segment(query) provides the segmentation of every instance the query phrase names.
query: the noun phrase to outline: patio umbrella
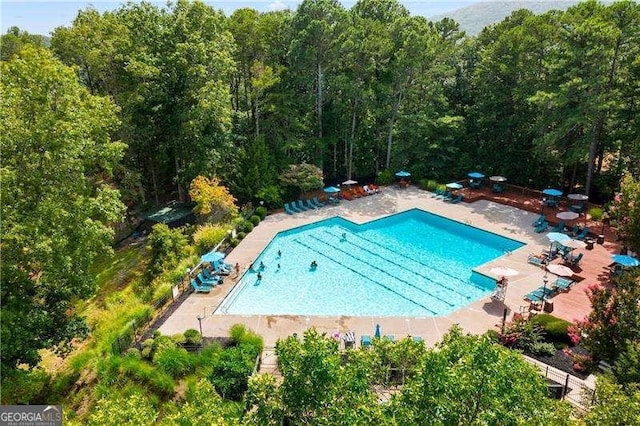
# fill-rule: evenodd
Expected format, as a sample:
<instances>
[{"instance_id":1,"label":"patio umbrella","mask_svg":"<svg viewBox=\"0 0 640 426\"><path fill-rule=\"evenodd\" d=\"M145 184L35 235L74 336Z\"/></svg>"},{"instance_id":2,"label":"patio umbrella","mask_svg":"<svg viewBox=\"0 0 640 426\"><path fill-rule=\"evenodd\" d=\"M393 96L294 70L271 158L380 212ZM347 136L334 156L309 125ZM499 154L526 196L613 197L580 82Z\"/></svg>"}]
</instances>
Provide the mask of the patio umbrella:
<instances>
[{"instance_id":1,"label":"patio umbrella","mask_svg":"<svg viewBox=\"0 0 640 426\"><path fill-rule=\"evenodd\" d=\"M353 185L358 183L357 181L353 180L350 179L350 180L345 181L341 184L346 185Z\"/></svg>"},{"instance_id":2,"label":"patio umbrella","mask_svg":"<svg viewBox=\"0 0 640 426\"><path fill-rule=\"evenodd\" d=\"M479 172L472 172L468 174L468 177L474 179L482 179L486 176L485 175Z\"/></svg>"},{"instance_id":3,"label":"patio umbrella","mask_svg":"<svg viewBox=\"0 0 640 426\"><path fill-rule=\"evenodd\" d=\"M588 196L584 194L568 194L567 197L568 198L572 200L581 201L586 201L588 200Z\"/></svg>"},{"instance_id":4,"label":"patio umbrella","mask_svg":"<svg viewBox=\"0 0 640 426\"><path fill-rule=\"evenodd\" d=\"M400 177L402 178L411 176L411 173L403 170L396 173L395 176Z\"/></svg>"},{"instance_id":5,"label":"patio umbrella","mask_svg":"<svg viewBox=\"0 0 640 426\"><path fill-rule=\"evenodd\" d=\"M613 255L612 258L614 262L624 266L630 267L634 267L640 265L640 261L638 259L631 256L625 255Z\"/></svg>"},{"instance_id":6,"label":"patio umbrella","mask_svg":"<svg viewBox=\"0 0 640 426\"><path fill-rule=\"evenodd\" d=\"M491 176L489 179L493 182L499 182L497 183L506 182L507 180L507 178L503 176Z\"/></svg>"},{"instance_id":7,"label":"patio umbrella","mask_svg":"<svg viewBox=\"0 0 640 426\"><path fill-rule=\"evenodd\" d=\"M332 186L324 188L324 192L327 193L335 193L340 192L340 189Z\"/></svg>"},{"instance_id":8,"label":"patio umbrella","mask_svg":"<svg viewBox=\"0 0 640 426\"><path fill-rule=\"evenodd\" d=\"M556 216L558 219L565 220L573 220L579 217L579 214L571 211L562 211L564 212L557 213Z\"/></svg>"},{"instance_id":9,"label":"patio umbrella","mask_svg":"<svg viewBox=\"0 0 640 426\"><path fill-rule=\"evenodd\" d=\"M464 186L456 182L451 182L453 183L447 183L446 186L447 188L452 189L462 189L463 187Z\"/></svg>"},{"instance_id":10,"label":"patio umbrella","mask_svg":"<svg viewBox=\"0 0 640 426\"><path fill-rule=\"evenodd\" d=\"M546 268L548 271L556 275L561 276L568 277L573 275L574 273L571 269L565 266L556 264L552 264L554 265L548 265Z\"/></svg>"},{"instance_id":11,"label":"patio umbrella","mask_svg":"<svg viewBox=\"0 0 640 426\"><path fill-rule=\"evenodd\" d=\"M381 328L379 324L376 324L374 336L376 338L380 338L381 336Z\"/></svg>"},{"instance_id":12,"label":"patio umbrella","mask_svg":"<svg viewBox=\"0 0 640 426\"><path fill-rule=\"evenodd\" d=\"M555 232L551 232L546 234L546 237L552 242L558 242L563 243L561 242L565 241L572 239L567 235L562 233Z\"/></svg>"},{"instance_id":13,"label":"patio umbrella","mask_svg":"<svg viewBox=\"0 0 640 426\"><path fill-rule=\"evenodd\" d=\"M585 248L587 244L582 241L573 239L569 239L569 240L559 242L565 247L572 248L572 249Z\"/></svg>"},{"instance_id":14,"label":"patio umbrella","mask_svg":"<svg viewBox=\"0 0 640 426\"><path fill-rule=\"evenodd\" d=\"M225 257L224 253L213 251L211 251L201 256L201 262L212 263L221 260Z\"/></svg>"},{"instance_id":15,"label":"patio umbrella","mask_svg":"<svg viewBox=\"0 0 640 426\"><path fill-rule=\"evenodd\" d=\"M558 197L562 195L563 193L563 192L557 189L550 189L550 188L542 191L543 194L549 196L554 197Z\"/></svg>"},{"instance_id":16,"label":"patio umbrella","mask_svg":"<svg viewBox=\"0 0 640 426\"><path fill-rule=\"evenodd\" d=\"M505 277L518 275L520 273L516 270L508 267L495 267L490 269L490 273L500 276L505 276Z\"/></svg>"}]
</instances>

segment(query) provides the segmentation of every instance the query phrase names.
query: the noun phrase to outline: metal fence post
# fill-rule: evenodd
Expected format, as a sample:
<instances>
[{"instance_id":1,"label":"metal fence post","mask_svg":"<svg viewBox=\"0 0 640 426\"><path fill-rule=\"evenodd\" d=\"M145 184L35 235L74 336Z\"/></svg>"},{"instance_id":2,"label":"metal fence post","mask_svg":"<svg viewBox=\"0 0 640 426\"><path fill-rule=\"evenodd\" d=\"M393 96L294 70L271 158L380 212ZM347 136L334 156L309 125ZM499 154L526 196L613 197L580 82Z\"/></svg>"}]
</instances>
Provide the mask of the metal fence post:
<instances>
[{"instance_id":1,"label":"metal fence post","mask_svg":"<svg viewBox=\"0 0 640 426\"><path fill-rule=\"evenodd\" d=\"M568 388L570 375L568 373L566 376L565 383L563 391L563 396L562 398L563 400L568 392Z\"/></svg>"}]
</instances>

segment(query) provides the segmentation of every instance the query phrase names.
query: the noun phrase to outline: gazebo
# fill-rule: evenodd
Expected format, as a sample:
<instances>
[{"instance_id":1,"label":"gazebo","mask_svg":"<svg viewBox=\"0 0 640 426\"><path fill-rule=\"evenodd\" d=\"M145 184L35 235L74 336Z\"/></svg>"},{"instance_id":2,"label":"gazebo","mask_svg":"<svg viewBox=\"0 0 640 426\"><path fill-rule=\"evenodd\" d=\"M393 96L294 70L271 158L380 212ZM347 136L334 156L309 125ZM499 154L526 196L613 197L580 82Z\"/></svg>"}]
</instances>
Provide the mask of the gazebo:
<instances>
[{"instance_id":1,"label":"gazebo","mask_svg":"<svg viewBox=\"0 0 640 426\"><path fill-rule=\"evenodd\" d=\"M479 188L482 186L483 180L485 177L485 175L479 172L472 172L468 174L469 182L469 187L472 188Z\"/></svg>"}]
</instances>

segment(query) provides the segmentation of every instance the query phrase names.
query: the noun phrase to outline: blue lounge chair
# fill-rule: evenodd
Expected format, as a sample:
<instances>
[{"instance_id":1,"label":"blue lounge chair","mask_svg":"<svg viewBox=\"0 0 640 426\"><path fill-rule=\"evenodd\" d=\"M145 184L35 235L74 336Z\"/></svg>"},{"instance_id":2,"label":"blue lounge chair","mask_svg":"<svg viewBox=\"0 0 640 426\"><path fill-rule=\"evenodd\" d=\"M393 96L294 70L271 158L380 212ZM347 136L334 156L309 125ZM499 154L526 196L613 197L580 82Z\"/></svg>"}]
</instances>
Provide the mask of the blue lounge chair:
<instances>
[{"instance_id":1,"label":"blue lounge chair","mask_svg":"<svg viewBox=\"0 0 640 426\"><path fill-rule=\"evenodd\" d=\"M219 283L217 279L209 279L204 276L202 272L196 276L195 280L202 286L206 286L210 287L214 286Z\"/></svg>"},{"instance_id":2,"label":"blue lounge chair","mask_svg":"<svg viewBox=\"0 0 640 426\"><path fill-rule=\"evenodd\" d=\"M412 339L414 342L418 342L422 343L423 342L423 338L420 336L413 336Z\"/></svg>"},{"instance_id":3,"label":"blue lounge chair","mask_svg":"<svg viewBox=\"0 0 640 426\"><path fill-rule=\"evenodd\" d=\"M325 204L319 201L317 197L318 196L314 197L312 201L314 205L316 205L318 207L323 207Z\"/></svg>"},{"instance_id":4,"label":"blue lounge chair","mask_svg":"<svg viewBox=\"0 0 640 426\"><path fill-rule=\"evenodd\" d=\"M395 336L393 335L386 335L385 334L384 339L388 341L393 342L395 341Z\"/></svg>"},{"instance_id":5,"label":"blue lounge chair","mask_svg":"<svg viewBox=\"0 0 640 426\"><path fill-rule=\"evenodd\" d=\"M575 237L575 239L580 240L582 240L586 238L589 233L589 229L588 226L585 226Z\"/></svg>"},{"instance_id":6,"label":"blue lounge chair","mask_svg":"<svg viewBox=\"0 0 640 426\"><path fill-rule=\"evenodd\" d=\"M311 201L312 200L304 200L303 202L305 206L309 209L312 209L317 210L318 208L318 207L314 205Z\"/></svg>"},{"instance_id":7,"label":"blue lounge chair","mask_svg":"<svg viewBox=\"0 0 640 426\"><path fill-rule=\"evenodd\" d=\"M547 260L534 255L530 255L528 258L528 263L538 266L542 267L545 266Z\"/></svg>"},{"instance_id":8,"label":"blue lounge chair","mask_svg":"<svg viewBox=\"0 0 640 426\"><path fill-rule=\"evenodd\" d=\"M218 285L222 284L224 279L223 276L219 275L215 273L211 273L211 272L205 269L203 272L203 276L208 280L214 281Z\"/></svg>"},{"instance_id":9,"label":"blue lounge chair","mask_svg":"<svg viewBox=\"0 0 640 426\"><path fill-rule=\"evenodd\" d=\"M445 201L450 201L452 198L452 193L449 191L445 191L443 194L442 199Z\"/></svg>"},{"instance_id":10,"label":"blue lounge chair","mask_svg":"<svg viewBox=\"0 0 640 426\"><path fill-rule=\"evenodd\" d=\"M542 286L524 296L525 300L532 302L542 302L543 300L553 296L554 292L552 288Z\"/></svg>"},{"instance_id":11,"label":"blue lounge chair","mask_svg":"<svg viewBox=\"0 0 640 426\"><path fill-rule=\"evenodd\" d=\"M541 225L542 223L546 221L546 219L545 215L540 215L538 219L532 223L533 228L534 227L537 227Z\"/></svg>"},{"instance_id":12,"label":"blue lounge chair","mask_svg":"<svg viewBox=\"0 0 640 426\"><path fill-rule=\"evenodd\" d=\"M537 233L541 233L545 231L548 227L548 223L545 219L540 225L535 228L535 232Z\"/></svg>"},{"instance_id":13,"label":"blue lounge chair","mask_svg":"<svg viewBox=\"0 0 640 426\"><path fill-rule=\"evenodd\" d=\"M443 196L444 195L444 191L442 189L438 188L437 187L433 194L433 198L434 197L438 198Z\"/></svg>"},{"instance_id":14,"label":"blue lounge chair","mask_svg":"<svg viewBox=\"0 0 640 426\"><path fill-rule=\"evenodd\" d=\"M191 279L191 285L195 292L198 293L198 292L203 293L208 293L211 291L211 287L199 285L196 281L195 279Z\"/></svg>"},{"instance_id":15,"label":"blue lounge chair","mask_svg":"<svg viewBox=\"0 0 640 426\"><path fill-rule=\"evenodd\" d=\"M371 345L371 337L368 335L362 335L361 338L361 347L370 347Z\"/></svg>"},{"instance_id":16,"label":"blue lounge chair","mask_svg":"<svg viewBox=\"0 0 640 426\"><path fill-rule=\"evenodd\" d=\"M461 193L454 198L450 200L452 204L456 204L462 201L463 200L463 196Z\"/></svg>"},{"instance_id":17,"label":"blue lounge chair","mask_svg":"<svg viewBox=\"0 0 640 426\"><path fill-rule=\"evenodd\" d=\"M577 225L574 225L568 233L569 235L573 236L578 235L581 231L581 230L580 226L576 224Z\"/></svg>"},{"instance_id":18,"label":"blue lounge chair","mask_svg":"<svg viewBox=\"0 0 640 426\"><path fill-rule=\"evenodd\" d=\"M550 230L550 232L561 232L564 230L565 226L565 221L561 220L557 225Z\"/></svg>"},{"instance_id":19,"label":"blue lounge chair","mask_svg":"<svg viewBox=\"0 0 640 426\"><path fill-rule=\"evenodd\" d=\"M583 253L579 253L577 256L573 257L568 257L566 260L565 258L565 263L571 266L578 266L584 254Z\"/></svg>"},{"instance_id":20,"label":"blue lounge chair","mask_svg":"<svg viewBox=\"0 0 640 426\"><path fill-rule=\"evenodd\" d=\"M573 280L568 279L560 277L554 282L553 287L560 291L565 291L569 290L569 289L574 282Z\"/></svg>"},{"instance_id":21,"label":"blue lounge chair","mask_svg":"<svg viewBox=\"0 0 640 426\"><path fill-rule=\"evenodd\" d=\"M295 206L302 211L305 211L309 209L308 207L305 207L302 201L303 200L299 200L295 201Z\"/></svg>"},{"instance_id":22,"label":"blue lounge chair","mask_svg":"<svg viewBox=\"0 0 640 426\"><path fill-rule=\"evenodd\" d=\"M303 209L299 208L295 202L290 202L290 208L295 212L299 213L304 211Z\"/></svg>"},{"instance_id":23,"label":"blue lounge chair","mask_svg":"<svg viewBox=\"0 0 640 426\"><path fill-rule=\"evenodd\" d=\"M292 215L296 213L289 205L289 203L285 203L284 205L284 209L286 213Z\"/></svg>"}]
</instances>

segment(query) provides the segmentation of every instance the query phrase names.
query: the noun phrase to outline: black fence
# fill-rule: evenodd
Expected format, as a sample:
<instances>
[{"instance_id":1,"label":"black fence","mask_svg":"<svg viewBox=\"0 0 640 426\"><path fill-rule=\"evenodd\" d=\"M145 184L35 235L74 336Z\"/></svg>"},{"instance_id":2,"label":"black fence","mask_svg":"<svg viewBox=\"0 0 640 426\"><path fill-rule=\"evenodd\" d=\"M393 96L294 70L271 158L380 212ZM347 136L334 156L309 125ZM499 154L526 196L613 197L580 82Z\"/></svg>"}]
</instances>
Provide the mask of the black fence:
<instances>
[{"instance_id":1,"label":"black fence","mask_svg":"<svg viewBox=\"0 0 640 426\"><path fill-rule=\"evenodd\" d=\"M138 335L153 318L153 313L150 311L146 311L143 315L129 322L123 332L115 340L111 345L113 354L119 355L132 346Z\"/></svg>"},{"instance_id":2,"label":"black fence","mask_svg":"<svg viewBox=\"0 0 640 426\"><path fill-rule=\"evenodd\" d=\"M547 365L546 369L540 369L544 376L548 381L548 387L551 398L566 400L579 408L586 409L594 404L596 396L595 390L585 385L583 381L569 374L550 369Z\"/></svg>"}]
</instances>

